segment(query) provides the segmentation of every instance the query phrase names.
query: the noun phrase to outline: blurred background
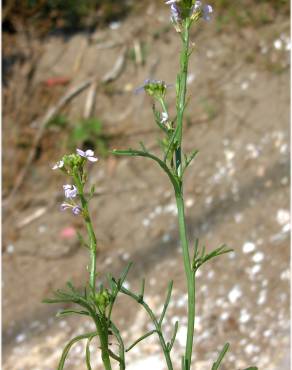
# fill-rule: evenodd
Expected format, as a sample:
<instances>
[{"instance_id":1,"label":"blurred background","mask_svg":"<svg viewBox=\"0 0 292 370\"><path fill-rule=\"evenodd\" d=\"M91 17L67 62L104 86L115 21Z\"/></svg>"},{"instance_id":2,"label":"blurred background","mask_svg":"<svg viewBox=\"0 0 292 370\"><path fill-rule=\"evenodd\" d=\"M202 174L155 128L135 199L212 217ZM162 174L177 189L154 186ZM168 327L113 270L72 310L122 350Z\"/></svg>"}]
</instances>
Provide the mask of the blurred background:
<instances>
[{"instance_id":1,"label":"blurred background","mask_svg":"<svg viewBox=\"0 0 292 370\"><path fill-rule=\"evenodd\" d=\"M41 304L42 299L51 295L54 289L63 287L68 280L81 287L86 279L87 251L80 246L76 232L84 232L81 220L70 213L60 213L59 206L63 198L62 185L69 180L50 169L57 160L77 147L94 149L100 161L90 167L90 183L96 185L96 195L90 207L99 241L97 264L101 282L105 273L110 271L117 276L130 259L135 264L126 283L136 290L142 277L147 279L146 298L155 312L160 312L168 280L174 279L174 293L165 325L169 337L175 321L179 318L180 323L174 355L175 368L179 368L186 330L186 292L178 235L175 202L168 180L154 164L145 159L115 158L109 154L109 149L135 147L142 139L147 147L158 153L157 129L153 122L150 100L143 94L133 94L146 78L162 79L173 85L178 68L179 38L169 21L169 9L163 1L73 0L7 0L2 3L3 57L3 151L2 157L3 179L3 281L2 286L3 370L55 370L64 344L76 335L92 329L85 319L58 319L54 316L60 307ZM211 23L200 22L193 28L191 38L195 45L188 76L189 100L185 123L184 150L199 149L199 154L186 175L185 194L188 229L191 241L196 237L210 249L224 242L236 252L213 261L203 267L198 278L195 354L196 370L209 370L218 350L228 340L232 345L222 368L239 370L254 364L262 370L290 370L289 345L290 214L289 205L289 160L290 12L288 0L278 0L209 0L215 11ZM115 314L125 340L129 344L151 326L141 308L121 297ZM128 354L128 369L164 369L157 339L152 336ZM76 344L70 355L65 369L85 369L83 344ZM93 368L102 369L96 348L98 344L92 343ZM168 88L168 102L174 115L175 88Z\"/></svg>"}]
</instances>

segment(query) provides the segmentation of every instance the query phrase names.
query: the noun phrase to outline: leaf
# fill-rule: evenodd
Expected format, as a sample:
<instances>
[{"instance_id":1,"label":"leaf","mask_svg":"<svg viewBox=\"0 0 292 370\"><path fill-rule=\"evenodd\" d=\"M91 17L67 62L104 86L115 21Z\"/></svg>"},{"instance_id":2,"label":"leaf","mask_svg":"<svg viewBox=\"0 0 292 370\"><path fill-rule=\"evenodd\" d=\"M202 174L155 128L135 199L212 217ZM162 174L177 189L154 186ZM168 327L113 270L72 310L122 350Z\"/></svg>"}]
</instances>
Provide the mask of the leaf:
<instances>
[{"instance_id":1,"label":"leaf","mask_svg":"<svg viewBox=\"0 0 292 370\"><path fill-rule=\"evenodd\" d=\"M165 302L163 308L163 310L160 317L159 322L159 326L161 327L164 317L166 313L167 308L169 304L171 296L173 285L173 281L170 281L168 285L167 294Z\"/></svg>"},{"instance_id":2,"label":"leaf","mask_svg":"<svg viewBox=\"0 0 292 370\"><path fill-rule=\"evenodd\" d=\"M198 150L194 150L190 155L188 158L185 154L185 162L183 167L182 174L182 176L189 165L190 165L192 161L196 156L199 152Z\"/></svg>"},{"instance_id":3,"label":"leaf","mask_svg":"<svg viewBox=\"0 0 292 370\"><path fill-rule=\"evenodd\" d=\"M71 309L66 309L68 310L63 310L57 313L56 315L57 317L61 317L68 316L74 314L78 314L87 316L91 316L90 315L87 311L84 311L80 310L82 311Z\"/></svg>"},{"instance_id":4,"label":"leaf","mask_svg":"<svg viewBox=\"0 0 292 370\"><path fill-rule=\"evenodd\" d=\"M66 359L71 348L75 343L81 340L89 338L92 336L96 336L98 334L95 332L91 333L90 333L77 336L70 341L65 347L62 353L62 354L57 370L63 370Z\"/></svg>"},{"instance_id":5,"label":"leaf","mask_svg":"<svg viewBox=\"0 0 292 370\"><path fill-rule=\"evenodd\" d=\"M168 343L168 351L170 352L174 344L176 336L178 329L179 322L177 320L175 323L173 336L172 337L170 343Z\"/></svg>"},{"instance_id":6,"label":"leaf","mask_svg":"<svg viewBox=\"0 0 292 370\"><path fill-rule=\"evenodd\" d=\"M86 348L86 360L87 370L92 370L90 360L90 344L91 340L98 334L93 334L95 335L90 336L87 341Z\"/></svg>"},{"instance_id":7,"label":"leaf","mask_svg":"<svg viewBox=\"0 0 292 370\"><path fill-rule=\"evenodd\" d=\"M243 370L258 370L258 367L249 367L245 369Z\"/></svg>"},{"instance_id":8,"label":"leaf","mask_svg":"<svg viewBox=\"0 0 292 370\"><path fill-rule=\"evenodd\" d=\"M226 343L220 353L217 360L213 365L211 370L218 370L219 367L224 357L230 346L230 344L228 343Z\"/></svg>"},{"instance_id":9,"label":"leaf","mask_svg":"<svg viewBox=\"0 0 292 370\"><path fill-rule=\"evenodd\" d=\"M139 338L130 346L126 349L126 352L130 351L131 349L141 341L145 339L149 336L150 336L155 333L157 333L157 330L153 330L143 335Z\"/></svg>"},{"instance_id":10,"label":"leaf","mask_svg":"<svg viewBox=\"0 0 292 370\"><path fill-rule=\"evenodd\" d=\"M95 190L95 185L92 185L90 189L89 197L90 199L94 196Z\"/></svg>"},{"instance_id":11,"label":"leaf","mask_svg":"<svg viewBox=\"0 0 292 370\"><path fill-rule=\"evenodd\" d=\"M205 246L203 246L200 256L196 256L193 260L193 269L196 271L202 265L213 258L214 258L227 253L235 251L233 249L227 248L227 246L226 245L222 245L209 253L208 252L205 256L206 250Z\"/></svg>"},{"instance_id":12,"label":"leaf","mask_svg":"<svg viewBox=\"0 0 292 370\"><path fill-rule=\"evenodd\" d=\"M112 154L116 155L125 156L147 157L157 162L158 164L164 171L168 176L174 187L176 193L180 195L181 189L181 181L172 171L167 165L166 163L159 158L152 154L151 153L138 150L134 150L130 148L127 150L114 150L113 149Z\"/></svg>"}]
</instances>

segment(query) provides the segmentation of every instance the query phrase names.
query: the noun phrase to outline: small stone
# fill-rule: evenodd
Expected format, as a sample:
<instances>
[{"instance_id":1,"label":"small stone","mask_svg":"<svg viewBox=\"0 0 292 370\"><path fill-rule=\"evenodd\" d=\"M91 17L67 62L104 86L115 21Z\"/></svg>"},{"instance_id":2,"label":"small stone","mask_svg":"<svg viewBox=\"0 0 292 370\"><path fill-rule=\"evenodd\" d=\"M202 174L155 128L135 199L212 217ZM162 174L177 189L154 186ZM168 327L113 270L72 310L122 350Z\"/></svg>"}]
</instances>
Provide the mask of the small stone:
<instances>
[{"instance_id":1,"label":"small stone","mask_svg":"<svg viewBox=\"0 0 292 370\"><path fill-rule=\"evenodd\" d=\"M258 263L262 261L263 261L264 257L264 254L261 252L257 252L252 258L253 262Z\"/></svg>"},{"instance_id":2,"label":"small stone","mask_svg":"<svg viewBox=\"0 0 292 370\"><path fill-rule=\"evenodd\" d=\"M12 254L13 253L15 249L14 245L10 244L6 247L6 251L8 254Z\"/></svg>"},{"instance_id":3,"label":"small stone","mask_svg":"<svg viewBox=\"0 0 292 370\"><path fill-rule=\"evenodd\" d=\"M255 244L251 242L247 242L243 245L242 249L244 254L245 253L249 253L253 252L256 248Z\"/></svg>"},{"instance_id":4,"label":"small stone","mask_svg":"<svg viewBox=\"0 0 292 370\"><path fill-rule=\"evenodd\" d=\"M280 208L277 212L277 217L276 215L277 222L281 225L283 225L290 221L290 214L289 210L281 209Z\"/></svg>"},{"instance_id":5,"label":"small stone","mask_svg":"<svg viewBox=\"0 0 292 370\"><path fill-rule=\"evenodd\" d=\"M242 296L242 293L239 287L240 286L234 286L232 290L228 293L228 298L231 303L236 303L238 299Z\"/></svg>"},{"instance_id":6,"label":"small stone","mask_svg":"<svg viewBox=\"0 0 292 370\"><path fill-rule=\"evenodd\" d=\"M27 337L25 333L21 333L17 335L15 339L16 343L20 343L26 340Z\"/></svg>"}]
</instances>

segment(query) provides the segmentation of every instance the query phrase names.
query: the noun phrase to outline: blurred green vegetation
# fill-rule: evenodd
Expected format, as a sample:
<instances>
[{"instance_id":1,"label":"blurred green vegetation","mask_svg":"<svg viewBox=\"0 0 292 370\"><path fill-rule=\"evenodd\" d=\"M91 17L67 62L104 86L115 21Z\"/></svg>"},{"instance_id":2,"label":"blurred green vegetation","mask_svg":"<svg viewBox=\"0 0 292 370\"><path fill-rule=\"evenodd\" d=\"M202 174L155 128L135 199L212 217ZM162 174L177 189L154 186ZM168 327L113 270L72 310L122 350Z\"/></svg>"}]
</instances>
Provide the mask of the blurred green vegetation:
<instances>
[{"instance_id":1,"label":"blurred green vegetation","mask_svg":"<svg viewBox=\"0 0 292 370\"><path fill-rule=\"evenodd\" d=\"M87 148L89 147L95 150L98 155L105 158L108 154L108 142L110 137L104 133L103 125L100 119L96 117L92 117L87 119L81 119L71 125L67 116L63 115L57 115L48 123L48 127L54 127L58 129L66 130L68 134L66 141L66 146L68 150L75 150L76 147L83 148Z\"/></svg>"},{"instance_id":2,"label":"blurred green vegetation","mask_svg":"<svg viewBox=\"0 0 292 370\"><path fill-rule=\"evenodd\" d=\"M236 0L238 1L230 0L217 0L215 1L210 1L214 6L216 13L216 24L219 31L226 28L226 26L234 24L240 27L249 26L259 26L273 22L276 16L280 14L290 16L290 0Z\"/></svg>"}]
</instances>

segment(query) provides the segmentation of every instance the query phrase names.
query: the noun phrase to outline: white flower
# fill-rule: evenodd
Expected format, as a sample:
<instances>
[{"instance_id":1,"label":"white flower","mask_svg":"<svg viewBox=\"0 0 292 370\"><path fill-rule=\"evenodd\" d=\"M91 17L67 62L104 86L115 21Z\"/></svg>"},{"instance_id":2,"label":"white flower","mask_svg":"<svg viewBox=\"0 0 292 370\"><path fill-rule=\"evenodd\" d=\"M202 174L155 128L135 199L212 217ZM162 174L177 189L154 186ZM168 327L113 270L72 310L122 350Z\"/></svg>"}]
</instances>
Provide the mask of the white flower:
<instances>
[{"instance_id":1,"label":"white flower","mask_svg":"<svg viewBox=\"0 0 292 370\"><path fill-rule=\"evenodd\" d=\"M58 161L52 168L53 170L62 168L64 166L64 162L61 160L62 161Z\"/></svg>"},{"instance_id":2,"label":"white flower","mask_svg":"<svg viewBox=\"0 0 292 370\"><path fill-rule=\"evenodd\" d=\"M84 151L80 149L76 149L77 153L78 154L82 157L83 157L92 162L96 162L98 159L98 158L94 156L94 152L93 151L89 149L89 150Z\"/></svg>"}]
</instances>

